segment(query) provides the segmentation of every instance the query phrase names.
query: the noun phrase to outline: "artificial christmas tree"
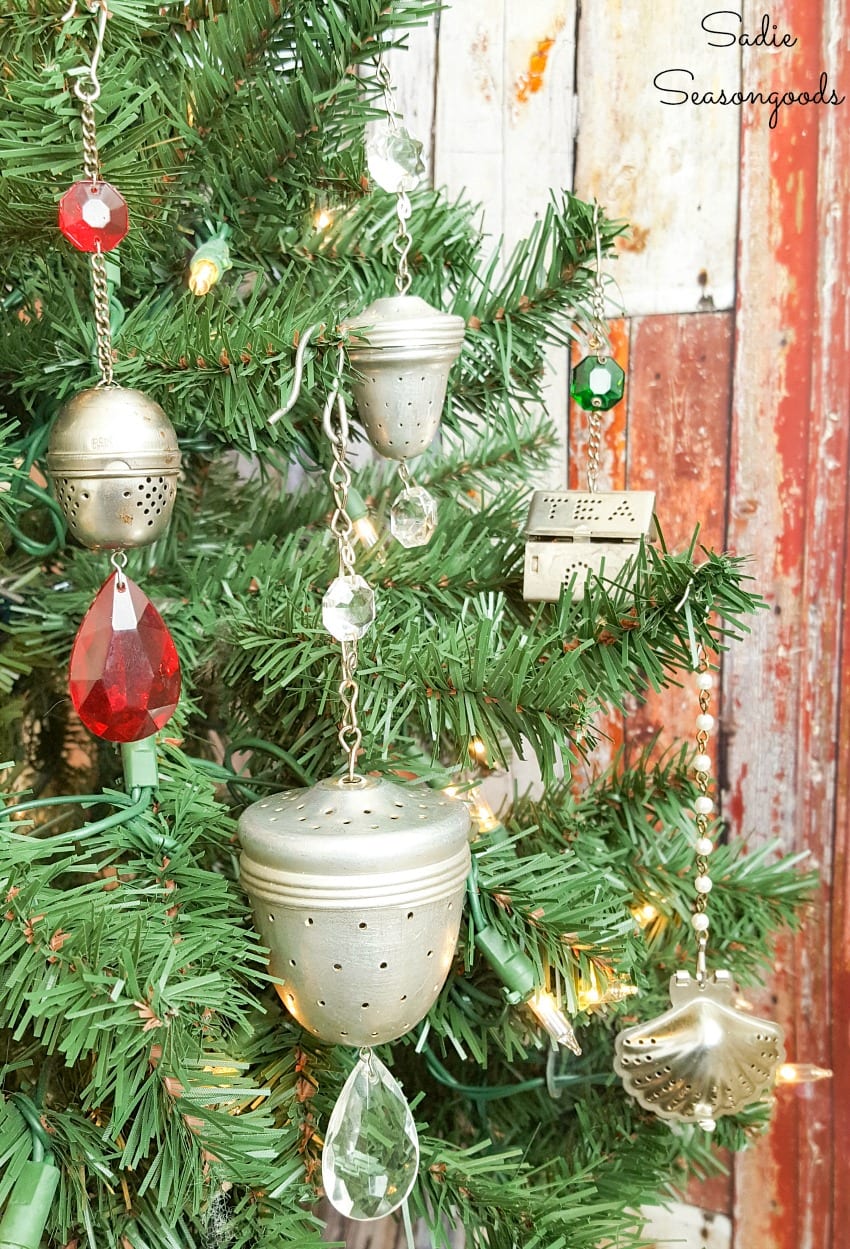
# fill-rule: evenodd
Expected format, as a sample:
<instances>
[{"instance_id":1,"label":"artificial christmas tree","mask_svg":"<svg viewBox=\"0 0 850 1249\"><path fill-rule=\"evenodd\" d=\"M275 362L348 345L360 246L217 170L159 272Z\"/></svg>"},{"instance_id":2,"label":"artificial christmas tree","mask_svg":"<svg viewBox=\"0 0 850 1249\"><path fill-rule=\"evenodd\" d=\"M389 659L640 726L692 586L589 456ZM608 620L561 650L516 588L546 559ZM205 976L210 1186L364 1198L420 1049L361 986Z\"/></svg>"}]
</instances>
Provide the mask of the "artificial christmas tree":
<instances>
[{"instance_id":1,"label":"artificial christmas tree","mask_svg":"<svg viewBox=\"0 0 850 1249\"><path fill-rule=\"evenodd\" d=\"M319 1243L321 1230L313 1214L330 1111L358 1057L305 1033L276 997L238 878L235 825L242 808L337 773L346 666L322 626L322 599L337 570L322 409L336 384L345 326L394 287L396 203L368 180L362 133L385 99L379 52L430 10L419 3L160 3L114 0L105 28L96 114L103 174L128 202L130 230L105 263L112 358L90 312L89 263L59 233L56 207L80 167L78 106L66 88L90 53L103 9L12 1L0 22L4 88L0 209L4 264L0 348L3 410L0 510L4 531L1 757L10 760L0 854L0 1010L4 1091L0 1123L0 1243L54 1242L151 1249ZM389 537L395 472L383 461L354 474L380 540L358 543L357 568L376 589L377 623L360 644L357 772L395 782L468 785L470 745L493 760L520 749L538 756L545 792L476 825L468 909L450 974L424 1024L379 1052L414 1103L422 1154L410 1204L439 1234L446 1221L487 1246L638 1243L634 1208L692 1167L708 1165L710 1142L698 1127L672 1133L630 1100L612 1074L613 1040L639 988L642 1019L656 1012L690 931L690 809L697 794L682 752L620 768L580 791L557 773L592 745L595 713L691 669L693 644L722 650L759 606L741 562L719 553L640 548L622 585L591 577L584 591L536 606L522 600L522 530L531 473L544 469L553 438L541 406L542 351L590 323L597 257L594 208L561 193L500 274L475 226L472 206L411 190L409 266L420 298L465 322L462 352L449 377L442 449L416 467L441 508L429 545L403 546ZM44 481L47 442L63 402L96 382L107 364L117 387L142 391L165 410L178 433L183 473L169 529L128 559L175 640L184 679L181 702L163 735L122 748L86 736L67 697L66 668L76 628L103 577L103 555L76 546ZM794 918L805 884L766 851L743 859L733 842L713 854L714 943L743 982L757 977L773 930ZM765 1117L762 1105L720 1123L718 1140L739 1146ZM286 410L299 340L316 325L299 399ZM583 1053L552 1049L540 1017L567 1043L569 1015ZM31 1168L61 1173L52 1208ZM349 398L360 383L354 349L341 377ZM599 219L603 252L620 227Z\"/></svg>"}]
</instances>

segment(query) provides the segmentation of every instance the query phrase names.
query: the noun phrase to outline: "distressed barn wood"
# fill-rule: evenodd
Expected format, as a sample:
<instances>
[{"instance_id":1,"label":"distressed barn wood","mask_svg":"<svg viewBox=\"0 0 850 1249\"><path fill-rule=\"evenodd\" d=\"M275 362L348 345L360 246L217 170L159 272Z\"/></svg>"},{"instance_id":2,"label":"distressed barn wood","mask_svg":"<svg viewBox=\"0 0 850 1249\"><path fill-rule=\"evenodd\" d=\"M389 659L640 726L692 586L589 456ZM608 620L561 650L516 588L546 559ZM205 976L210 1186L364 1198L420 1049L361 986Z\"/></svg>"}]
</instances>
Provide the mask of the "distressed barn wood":
<instances>
[{"instance_id":1,"label":"distressed barn wood","mask_svg":"<svg viewBox=\"0 0 850 1249\"><path fill-rule=\"evenodd\" d=\"M575 0L537 0L530 6L517 4L515 0L467 0L440 14L434 145L435 184L482 206L483 227L506 256L544 212L552 191L571 186L574 142L574 64ZM565 432L568 364L565 350L548 352L547 411L560 434L558 459L552 470L563 482L566 470Z\"/></svg>"},{"instance_id":2,"label":"distressed barn wood","mask_svg":"<svg viewBox=\"0 0 850 1249\"><path fill-rule=\"evenodd\" d=\"M666 546L674 551L687 549L699 523L699 546L723 550L732 372L733 318L732 312L637 317L633 320L628 402L628 489L653 489L656 493L656 511ZM693 736L696 696L693 681L685 679L682 684L648 695L646 702L629 717L627 736L630 758L650 743L660 729L659 752Z\"/></svg>"},{"instance_id":3,"label":"distressed barn wood","mask_svg":"<svg viewBox=\"0 0 850 1249\"><path fill-rule=\"evenodd\" d=\"M631 315L697 311L710 296L716 309L732 307L735 271L739 109L667 105L652 82L656 73L683 66L696 76L693 86L738 88L739 57L736 49L710 49L699 20L713 7L673 0L653 0L653 4L637 4L630 0L599 0L583 6L578 35L577 85L579 112L575 183L578 194L599 200L611 214L631 222L631 236L622 242L615 274L625 311ZM661 82L691 85L681 74Z\"/></svg>"},{"instance_id":4,"label":"distressed barn wood","mask_svg":"<svg viewBox=\"0 0 850 1249\"><path fill-rule=\"evenodd\" d=\"M823 108L785 117L771 130L756 110L745 111L742 137L741 250L736 326L735 399L729 501L729 545L756 554L758 576L773 609L763 615L749 644L733 653L727 666L728 814L757 841L779 835L787 848L809 849L823 881L817 908L800 937L783 942L769 999L788 1032L789 1053L796 1059L843 1066L846 1084L848 1002L845 994L830 1002L830 959L847 955L831 948L830 876L834 845L839 864L846 853L847 826L835 824L836 728L841 696L849 697L839 649L846 566L848 375L847 281L848 123L838 110ZM833 1087L824 1085L782 1093L770 1136L736 1165L735 1245L740 1249L826 1249L846 1239L846 1186L833 1171L835 1155ZM798 40L776 57L753 50L744 59L744 83L754 89L815 88L822 70L847 85L847 10L839 3L786 0L772 8L772 20ZM746 4L745 20L757 23L761 10ZM830 1046L830 1007L835 1013Z\"/></svg>"}]
</instances>

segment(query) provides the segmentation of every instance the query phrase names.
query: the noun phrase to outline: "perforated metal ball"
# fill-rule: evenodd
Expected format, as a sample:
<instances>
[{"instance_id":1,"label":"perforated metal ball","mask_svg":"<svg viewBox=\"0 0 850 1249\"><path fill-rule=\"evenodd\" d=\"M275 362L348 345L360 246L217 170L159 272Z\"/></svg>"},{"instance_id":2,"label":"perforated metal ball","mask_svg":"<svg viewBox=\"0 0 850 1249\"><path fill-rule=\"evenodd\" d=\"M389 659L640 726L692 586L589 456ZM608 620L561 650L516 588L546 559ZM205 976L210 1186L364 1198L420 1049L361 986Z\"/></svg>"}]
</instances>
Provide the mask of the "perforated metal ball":
<instances>
[{"instance_id":1,"label":"perforated metal ball","mask_svg":"<svg viewBox=\"0 0 850 1249\"><path fill-rule=\"evenodd\" d=\"M358 413L374 449L388 458L402 460L422 454L429 447L439 428L450 368L461 352L465 329L463 317L441 312L417 296L401 295L375 301L343 327L350 333L349 358L358 374L351 380Z\"/></svg>"},{"instance_id":2,"label":"perforated metal ball","mask_svg":"<svg viewBox=\"0 0 850 1249\"><path fill-rule=\"evenodd\" d=\"M270 952L270 970L282 983L276 988L287 1008L304 1027L325 1042L358 1046L386 1043L408 1032L427 1014L447 977L455 951L470 860L468 841L469 816L464 805L442 793L418 786L404 786L378 778L360 778L352 784L343 779L326 780L308 789L288 791L253 804L240 818L241 880L251 900L258 930Z\"/></svg>"},{"instance_id":3,"label":"perforated metal ball","mask_svg":"<svg viewBox=\"0 0 850 1249\"><path fill-rule=\"evenodd\" d=\"M147 545L166 532L174 503L181 458L175 432L163 409L141 391L126 388L108 387L89 389L73 397L60 411L50 437L46 464L58 499L74 538L91 549L117 549Z\"/></svg>"}]
</instances>

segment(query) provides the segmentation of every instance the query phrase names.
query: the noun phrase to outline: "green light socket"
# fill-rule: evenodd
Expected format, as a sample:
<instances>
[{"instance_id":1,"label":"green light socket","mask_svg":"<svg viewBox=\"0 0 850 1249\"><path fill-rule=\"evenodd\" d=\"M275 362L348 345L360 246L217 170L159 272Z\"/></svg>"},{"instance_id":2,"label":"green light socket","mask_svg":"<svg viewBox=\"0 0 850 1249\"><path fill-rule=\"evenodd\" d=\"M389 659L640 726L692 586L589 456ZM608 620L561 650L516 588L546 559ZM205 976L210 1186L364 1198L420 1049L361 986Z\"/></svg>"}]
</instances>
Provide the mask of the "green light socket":
<instances>
[{"instance_id":1,"label":"green light socket","mask_svg":"<svg viewBox=\"0 0 850 1249\"><path fill-rule=\"evenodd\" d=\"M536 986L534 967L530 959L514 945L495 927L489 926L475 932L475 943L504 983L506 998L512 1006L528 1000Z\"/></svg>"},{"instance_id":2,"label":"green light socket","mask_svg":"<svg viewBox=\"0 0 850 1249\"><path fill-rule=\"evenodd\" d=\"M39 1249L46 1224L60 1176L59 1170L50 1163L29 1161L25 1165L9 1197L0 1225L0 1249Z\"/></svg>"},{"instance_id":3,"label":"green light socket","mask_svg":"<svg viewBox=\"0 0 850 1249\"><path fill-rule=\"evenodd\" d=\"M158 774L156 744L156 734L137 741L122 744L121 750L126 790L131 793L138 788L156 788L158 784Z\"/></svg>"}]
</instances>

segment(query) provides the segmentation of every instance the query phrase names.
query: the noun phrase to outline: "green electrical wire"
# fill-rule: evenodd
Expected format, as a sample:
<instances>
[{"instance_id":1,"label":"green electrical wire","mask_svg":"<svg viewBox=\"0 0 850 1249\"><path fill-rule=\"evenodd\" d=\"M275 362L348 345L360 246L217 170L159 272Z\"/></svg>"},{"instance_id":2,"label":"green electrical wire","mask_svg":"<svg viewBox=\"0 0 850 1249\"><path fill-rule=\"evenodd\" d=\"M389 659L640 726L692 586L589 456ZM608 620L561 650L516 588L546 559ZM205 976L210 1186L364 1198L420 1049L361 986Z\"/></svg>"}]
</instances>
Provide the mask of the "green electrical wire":
<instances>
[{"instance_id":1,"label":"green electrical wire","mask_svg":"<svg viewBox=\"0 0 850 1249\"><path fill-rule=\"evenodd\" d=\"M116 798L107 798L102 795L61 796L32 800L2 809L0 814L10 816L29 810L62 805L90 805L106 803L120 808L117 812L73 831L50 838L51 844L60 845L103 832L130 821L150 807L153 794L151 787L134 791L126 805ZM5 836L24 843L31 843L31 836L7 831Z\"/></svg>"},{"instance_id":2,"label":"green electrical wire","mask_svg":"<svg viewBox=\"0 0 850 1249\"><path fill-rule=\"evenodd\" d=\"M29 1127L33 1142L32 1147L31 1161L39 1163L52 1161L52 1148L50 1138L41 1121L37 1109L28 1097L21 1093L12 1093L10 1099L14 1103Z\"/></svg>"},{"instance_id":3,"label":"green electrical wire","mask_svg":"<svg viewBox=\"0 0 850 1249\"><path fill-rule=\"evenodd\" d=\"M484 1086L463 1084L454 1078L426 1043L422 1050L429 1072L440 1083L451 1090L477 1103L507 1098L547 1087L547 1080L543 1077L536 1077L510 1085ZM614 1082L615 1076L609 1072L599 1073L563 1074L554 1076L552 1082L557 1087L567 1087L572 1085L609 1084Z\"/></svg>"}]
</instances>

